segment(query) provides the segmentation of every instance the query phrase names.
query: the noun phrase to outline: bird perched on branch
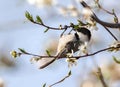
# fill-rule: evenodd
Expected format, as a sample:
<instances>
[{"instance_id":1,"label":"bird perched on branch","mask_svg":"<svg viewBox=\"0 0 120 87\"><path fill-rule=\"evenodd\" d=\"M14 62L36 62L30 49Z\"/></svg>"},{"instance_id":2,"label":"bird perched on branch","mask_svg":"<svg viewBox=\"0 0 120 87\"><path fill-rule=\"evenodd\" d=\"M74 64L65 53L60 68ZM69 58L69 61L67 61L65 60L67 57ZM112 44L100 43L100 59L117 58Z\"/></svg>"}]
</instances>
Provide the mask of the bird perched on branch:
<instances>
[{"instance_id":1,"label":"bird perched on branch","mask_svg":"<svg viewBox=\"0 0 120 87\"><path fill-rule=\"evenodd\" d=\"M91 34L90 30L89 30L86 28L82 27L78 29L74 29L75 31L75 33L73 34L62 35L59 39L58 47L57 50L55 58L43 58L39 61L44 61L44 62L40 64L40 69L42 69L46 67L57 59L59 59L61 57L67 57L67 54L70 53L74 53L80 50L82 45L82 49L84 45L85 48L89 42L91 38Z\"/></svg>"}]
</instances>

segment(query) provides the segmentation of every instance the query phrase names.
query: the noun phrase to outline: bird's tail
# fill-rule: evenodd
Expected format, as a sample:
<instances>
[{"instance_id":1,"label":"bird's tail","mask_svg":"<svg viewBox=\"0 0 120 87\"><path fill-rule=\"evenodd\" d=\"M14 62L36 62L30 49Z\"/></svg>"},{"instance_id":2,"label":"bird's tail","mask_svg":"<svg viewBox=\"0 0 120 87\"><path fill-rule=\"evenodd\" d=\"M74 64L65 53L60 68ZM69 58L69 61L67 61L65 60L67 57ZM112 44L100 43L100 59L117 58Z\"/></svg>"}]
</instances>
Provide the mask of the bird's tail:
<instances>
[{"instance_id":1,"label":"bird's tail","mask_svg":"<svg viewBox=\"0 0 120 87\"><path fill-rule=\"evenodd\" d=\"M39 62L39 68L42 69L46 67L52 63L57 59L55 58L42 58Z\"/></svg>"},{"instance_id":2,"label":"bird's tail","mask_svg":"<svg viewBox=\"0 0 120 87\"><path fill-rule=\"evenodd\" d=\"M46 67L52 63L60 57L64 57L62 55L66 56L64 54L66 50L64 49L62 50L60 51L62 52L57 53L55 57L54 58L48 57L50 58L43 58L39 61L41 62L39 66L40 69L42 69Z\"/></svg>"}]
</instances>

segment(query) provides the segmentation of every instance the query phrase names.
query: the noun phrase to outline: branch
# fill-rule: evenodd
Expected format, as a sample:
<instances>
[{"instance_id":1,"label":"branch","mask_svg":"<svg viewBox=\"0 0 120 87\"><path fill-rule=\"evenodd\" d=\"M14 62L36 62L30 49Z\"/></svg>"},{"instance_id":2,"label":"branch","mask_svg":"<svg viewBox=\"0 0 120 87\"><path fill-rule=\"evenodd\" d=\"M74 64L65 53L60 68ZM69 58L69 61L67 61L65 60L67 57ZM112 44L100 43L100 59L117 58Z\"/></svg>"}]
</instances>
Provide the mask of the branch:
<instances>
[{"instance_id":1,"label":"branch","mask_svg":"<svg viewBox=\"0 0 120 87\"><path fill-rule=\"evenodd\" d=\"M51 87L62 82L66 79L71 76L71 71L69 71L67 76L64 77L64 78L57 82L49 86L50 87Z\"/></svg>"},{"instance_id":2,"label":"branch","mask_svg":"<svg viewBox=\"0 0 120 87\"><path fill-rule=\"evenodd\" d=\"M100 5L99 0L94 0L95 4L97 4L98 8L101 9L107 13L111 15L114 15L114 13L109 11L105 9Z\"/></svg>"},{"instance_id":3,"label":"branch","mask_svg":"<svg viewBox=\"0 0 120 87\"><path fill-rule=\"evenodd\" d=\"M117 16L113 8L111 13L110 11L109 11L105 9L100 5L99 0L94 0L95 4L97 4L98 8L101 9L107 13L114 16L114 21L115 23L119 23L118 17ZM119 29L120 31L120 28Z\"/></svg>"},{"instance_id":4,"label":"branch","mask_svg":"<svg viewBox=\"0 0 120 87\"><path fill-rule=\"evenodd\" d=\"M115 20L114 18L115 23L118 23L119 21L117 16L113 8L111 13L110 11L109 11L104 8L100 5L99 0L94 0L96 4L97 4L99 9L101 9L107 13L114 16Z\"/></svg>"},{"instance_id":5,"label":"branch","mask_svg":"<svg viewBox=\"0 0 120 87\"><path fill-rule=\"evenodd\" d=\"M27 11L25 13L26 18L31 22L35 24L37 24L47 28L48 31L48 29L57 30L63 30L74 26L72 24L71 22L70 26L66 25L63 27L62 28L61 24L59 28L51 27L47 25L44 24L40 16L37 15L35 20L32 15Z\"/></svg>"},{"instance_id":6,"label":"branch","mask_svg":"<svg viewBox=\"0 0 120 87\"><path fill-rule=\"evenodd\" d=\"M113 49L113 47L107 47L109 48L105 48L100 50L93 53L84 55L82 56L77 56L73 58L79 59L85 57L92 56L105 51ZM120 47L120 46L116 47L115 48L115 49L119 49Z\"/></svg>"},{"instance_id":7,"label":"branch","mask_svg":"<svg viewBox=\"0 0 120 87\"><path fill-rule=\"evenodd\" d=\"M103 26L113 38L117 41L118 41L117 37L106 27L103 25Z\"/></svg>"},{"instance_id":8,"label":"branch","mask_svg":"<svg viewBox=\"0 0 120 87\"><path fill-rule=\"evenodd\" d=\"M99 19L96 15L91 9L90 6L88 6L83 0L80 2L83 7L85 8L89 8L92 13L91 17L98 23L107 27L114 28L120 28L120 23L111 23L105 22Z\"/></svg>"},{"instance_id":9,"label":"branch","mask_svg":"<svg viewBox=\"0 0 120 87\"><path fill-rule=\"evenodd\" d=\"M81 56L77 56L67 57L68 58L74 58L78 59L91 56L95 55L102 52L110 50L110 51L114 51L117 50L117 52L120 48L119 44L117 47L110 47L102 49L98 51L94 52L90 54L86 54ZM67 58L64 56L65 57L58 56L60 57L56 56L42 56L30 53L25 51L26 52L20 52L12 51L11 54L15 59L17 56L21 56L22 54L27 55L36 56L34 57L43 58L54 58L58 57L58 59Z\"/></svg>"},{"instance_id":10,"label":"branch","mask_svg":"<svg viewBox=\"0 0 120 87\"><path fill-rule=\"evenodd\" d=\"M98 69L97 75L99 78L103 86L104 87L108 87L105 81L104 82L104 78L102 74L101 69L99 66Z\"/></svg>"},{"instance_id":11,"label":"branch","mask_svg":"<svg viewBox=\"0 0 120 87\"><path fill-rule=\"evenodd\" d=\"M47 25L46 25L43 23L39 23L35 21L31 21L32 23L40 25L46 27L47 29L58 30L62 30L66 29L66 27L69 28L73 26L69 26L65 25L65 27L59 27L60 28L51 27Z\"/></svg>"}]
</instances>

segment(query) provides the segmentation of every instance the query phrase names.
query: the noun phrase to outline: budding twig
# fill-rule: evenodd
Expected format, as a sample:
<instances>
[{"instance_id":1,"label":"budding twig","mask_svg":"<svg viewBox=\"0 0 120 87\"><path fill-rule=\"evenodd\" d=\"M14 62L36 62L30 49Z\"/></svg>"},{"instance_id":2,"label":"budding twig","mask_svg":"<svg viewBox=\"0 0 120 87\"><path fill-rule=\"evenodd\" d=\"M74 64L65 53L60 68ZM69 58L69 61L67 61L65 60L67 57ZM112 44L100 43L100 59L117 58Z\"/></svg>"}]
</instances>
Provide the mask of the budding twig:
<instances>
[{"instance_id":1,"label":"budding twig","mask_svg":"<svg viewBox=\"0 0 120 87\"><path fill-rule=\"evenodd\" d=\"M119 28L120 28L120 23L111 23L105 22L99 19L96 15L91 9L90 6L88 6L83 0L80 2L83 7L85 8L89 8L92 12L92 13L91 17L98 23L107 27L114 28L114 29Z\"/></svg>"},{"instance_id":2,"label":"budding twig","mask_svg":"<svg viewBox=\"0 0 120 87\"><path fill-rule=\"evenodd\" d=\"M114 52L114 49L120 49L120 46L116 46L118 47L110 47L102 49L98 51L94 52L90 54L86 54L81 56L76 56L68 57L67 58L74 58L78 59L91 56L95 55L99 53L113 49ZM23 53L22 53L21 52L17 54L23 54L28 55L35 56L41 58L54 58L59 57L56 59L60 59L65 58L67 57L65 57L58 56L60 57L56 56L42 56L30 53L29 52Z\"/></svg>"},{"instance_id":3,"label":"budding twig","mask_svg":"<svg viewBox=\"0 0 120 87\"><path fill-rule=\"evenodd\" d=\"M47 29L58 30L62 30L67 29L65 27L59 28L51 27L47 25L46 26L43 22L42 24L35 21L31 21L35 24L36 24L46 27ZM67 28L70 28L72 26L67 26Z\"/></svg>"},{"instance_id":4,"label":"budding twig","mask_svg":"<svg viewBox=\"0 0 120 87\"><path fill-rule=\"evenodd\" d=\"M115 9L111 10L113 11L111 12L107 10L101 6L98 0L94 0L96 4L97 4L99 9L101 9L107 13L114 16L114 19L115 23L119 23L118 17L117 16L114 10ZM119 29L120 31L120 28L118 28Z\"/></svg>"},{"instance_id":5,"label":"budding twig","mask_svg":"<svg viewBox=\"0 0 120 87\"><path fill-rule=\"evenodd\" d=\"M56 82L53 84L48 87L51 87L62 82L66 79L71 76L71 71L69 71L67 76L66 76L57 82Z\"/></svg>"}]
</instances>

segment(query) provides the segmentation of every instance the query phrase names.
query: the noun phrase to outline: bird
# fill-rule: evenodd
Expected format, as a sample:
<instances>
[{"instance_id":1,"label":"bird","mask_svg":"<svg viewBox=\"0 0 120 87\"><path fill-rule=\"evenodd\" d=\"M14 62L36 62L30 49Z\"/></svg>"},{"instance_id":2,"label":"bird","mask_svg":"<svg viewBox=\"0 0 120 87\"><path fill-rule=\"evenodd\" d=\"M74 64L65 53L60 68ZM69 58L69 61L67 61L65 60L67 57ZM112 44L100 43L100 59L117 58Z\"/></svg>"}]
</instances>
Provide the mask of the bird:
<instances>
[{"instance_id":1,"label":"bird","mask_svg":"<svg viewBox=\"0 0 120 87\"><path fill-rule=\"evenodd\" d=\"M43 58L39 61L41 61L41 60L45 62L41 63L40 67L38 68L42 69L46 67L52 63L60 57L67 57L67 54L72 53L74 53L80 50L79 47L82 46L86 47L89 42L91 38L91 34L90 30L84 27L82 27L78 29L74 29L75 32L73 33L68 34L64 35L62 35L59 39L57 50L55 57L56 58Z\"/></svg>"}]
</instances>

